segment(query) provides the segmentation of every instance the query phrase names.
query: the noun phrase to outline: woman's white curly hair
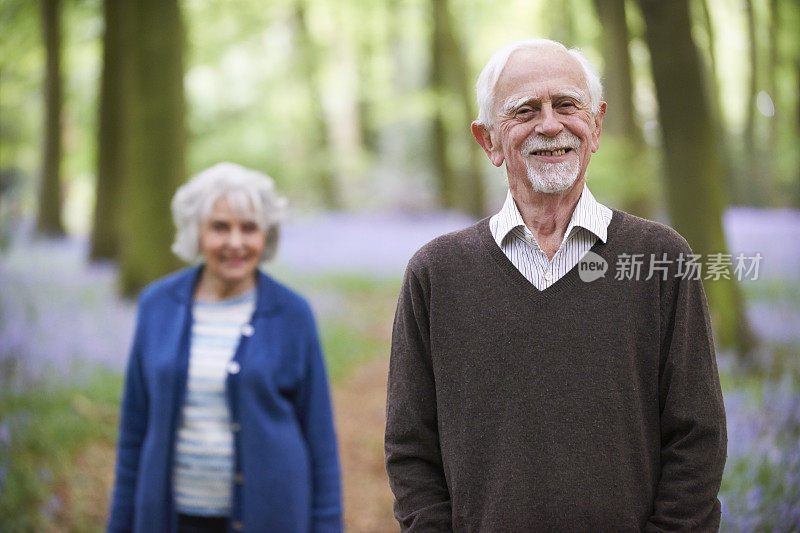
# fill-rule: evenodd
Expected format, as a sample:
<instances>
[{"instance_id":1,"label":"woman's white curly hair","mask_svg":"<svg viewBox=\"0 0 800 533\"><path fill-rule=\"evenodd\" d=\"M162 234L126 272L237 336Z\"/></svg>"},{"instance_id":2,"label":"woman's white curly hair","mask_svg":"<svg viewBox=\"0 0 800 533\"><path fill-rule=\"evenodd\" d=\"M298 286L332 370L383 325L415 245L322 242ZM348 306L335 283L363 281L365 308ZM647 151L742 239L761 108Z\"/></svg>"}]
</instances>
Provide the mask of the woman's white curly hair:
<instances>
[{"instance_id":1,"label":"woman's white curly hair","mask_svg":"<svg viewBox=\"0 0 800 533\"><path fill-rule=\"evenodd\" d=\"M285 217L287 200L277 194L273 180L265 174L228 162L222 162L198 173L178 189L171 202L172 215L177 230L174 242L171 248L176 255L187 262L193 262L200 257L199 240L199 226L208 219L216 201L224 197L233 211L243 216L253 216L261 229L266 230L266 243L260 261L268 261L274 256L277 249L279 224Z\"/></svg>"}]
</instances>

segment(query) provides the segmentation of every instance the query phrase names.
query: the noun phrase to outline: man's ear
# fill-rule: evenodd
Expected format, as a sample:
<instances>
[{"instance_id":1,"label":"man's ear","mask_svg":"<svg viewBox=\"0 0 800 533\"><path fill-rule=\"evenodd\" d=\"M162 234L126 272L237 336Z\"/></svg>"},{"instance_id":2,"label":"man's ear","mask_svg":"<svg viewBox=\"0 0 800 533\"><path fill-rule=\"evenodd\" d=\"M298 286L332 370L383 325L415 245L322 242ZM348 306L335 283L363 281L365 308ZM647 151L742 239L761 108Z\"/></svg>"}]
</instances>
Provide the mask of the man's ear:
<instances>
[{"instance_id":1,"label":"man's ear","mask_svg":"<svg viewBox=\"0 0 800 533\"><path fill-rule=\"evenodd\" d=\"M606 102L600 102L600 108L598 112L594 117L594 132L592 133L592 137L591 152L594 153L598 150L599 146L599 139L601 134L602 128L602 124L603 120L606 110L607 106Z\"/></svg>"},{"instance_id":2,"label":"man's ear","mask_svg":"<svg viewBox=\"0 0 800 533\"><path fill-rule=\"evenodd\" d=\"M481 146L494 166L500 167L504 161L504 157L500 148L499 144L494 143L491 136L491 131L483 124L476 121L471 124L471 130L475 139Z\"/></svg>"}]
</instances>

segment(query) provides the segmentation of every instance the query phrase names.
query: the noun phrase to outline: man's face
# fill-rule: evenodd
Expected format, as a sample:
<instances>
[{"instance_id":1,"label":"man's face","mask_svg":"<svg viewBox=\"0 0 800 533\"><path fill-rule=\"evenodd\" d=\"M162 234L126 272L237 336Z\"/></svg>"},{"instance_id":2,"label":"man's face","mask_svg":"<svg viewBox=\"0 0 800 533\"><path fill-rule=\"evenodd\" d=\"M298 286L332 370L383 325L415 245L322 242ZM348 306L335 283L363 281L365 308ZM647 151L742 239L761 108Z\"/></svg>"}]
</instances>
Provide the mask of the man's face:
<instances>
[{"instance_id":1,"label":"man's face","mask_svg":"<svg viewBox=\"0 0 800 533\"><path fill-rule=\"evenodd\" d=\"M518 50L510 57L497 82L493 107L494 125L483 135L485 143L474 132L494 164L499 167L505 160L510 186L527 179L536 191L550 193L561 192L579 182L581 187L591 154L597 151L605 103L596 116L592 114L588 89L582 68L576 59L564 51L549 47L542 47L535 50Z\"/></svg>"}]
</instances>

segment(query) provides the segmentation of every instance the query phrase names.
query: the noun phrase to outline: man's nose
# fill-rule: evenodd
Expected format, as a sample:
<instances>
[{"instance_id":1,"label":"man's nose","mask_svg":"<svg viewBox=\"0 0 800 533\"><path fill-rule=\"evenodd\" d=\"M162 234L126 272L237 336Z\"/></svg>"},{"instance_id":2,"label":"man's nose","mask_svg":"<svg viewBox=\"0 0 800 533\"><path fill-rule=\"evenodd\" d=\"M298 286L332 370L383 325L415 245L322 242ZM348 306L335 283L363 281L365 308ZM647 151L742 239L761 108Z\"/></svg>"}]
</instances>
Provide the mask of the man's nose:
<instances>
[{"instance_id":1,"label":"man's nose","mask_svg":"<svg viewBox=\"0 0 800 533\"><path fill-rule=\"evenodd\" d=\"M542 106L540 118L540 122L534 130L537 133L549 137L553 137L559 134L564 129L563 125L556 115L552 107L548 102Z\"/></svg>"}]
</instances>

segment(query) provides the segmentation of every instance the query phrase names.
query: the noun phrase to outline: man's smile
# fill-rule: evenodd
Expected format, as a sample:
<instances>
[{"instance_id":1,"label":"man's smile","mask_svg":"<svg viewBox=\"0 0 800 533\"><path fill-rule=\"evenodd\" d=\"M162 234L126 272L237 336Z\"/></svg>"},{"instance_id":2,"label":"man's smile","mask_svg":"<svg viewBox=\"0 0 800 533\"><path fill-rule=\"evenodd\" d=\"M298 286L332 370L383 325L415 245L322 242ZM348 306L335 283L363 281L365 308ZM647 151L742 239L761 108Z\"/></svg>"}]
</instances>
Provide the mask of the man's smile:
<instances>
[{"instance_id":1,"label":"man's smile","mask_svg":"<svg viewBox=\"0 0 800 533\"><path fill-rule=\"evenodd\" d=\"M530 152L530 155L539 156L560 156L574 149L570 147L566 147L564 148L560 148L553 150L534 150Z\"/></svg>"}]
</instances>

